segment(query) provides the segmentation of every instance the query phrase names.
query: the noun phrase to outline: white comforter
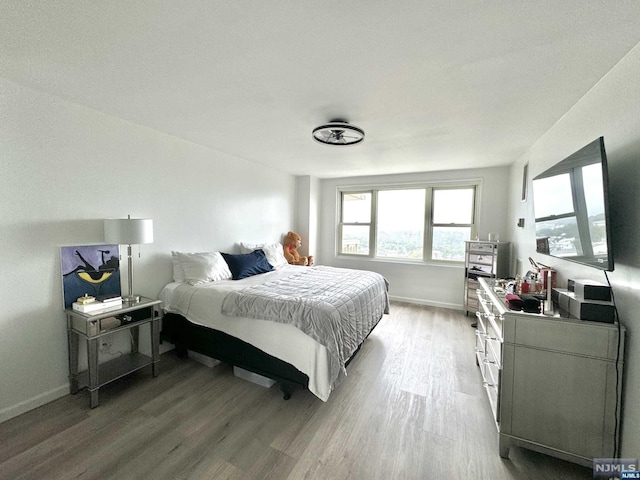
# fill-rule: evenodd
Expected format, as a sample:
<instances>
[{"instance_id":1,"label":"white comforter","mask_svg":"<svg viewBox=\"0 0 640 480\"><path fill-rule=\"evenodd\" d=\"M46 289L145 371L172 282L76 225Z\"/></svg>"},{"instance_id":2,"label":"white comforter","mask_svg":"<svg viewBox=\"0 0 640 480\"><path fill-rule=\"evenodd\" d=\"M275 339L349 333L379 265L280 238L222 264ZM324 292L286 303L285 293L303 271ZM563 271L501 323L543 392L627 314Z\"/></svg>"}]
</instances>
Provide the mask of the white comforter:
<instances>
[{"instance_id":1,"label":"white comforter","mask_svg":"<svg viewBox=\"0 0 640 480\"><path fill-rule=\"evenodd\" d=\"M309 390L325 402L341 377L342 369L335 370L335 347L330 349L292 324L275 321L221 314L221 309L226 296L231 292L236 292L260 285L287 282L287 277L311 274L310 279L320 267L306 267L286 266L278 270L236 281L226 280L195 286L184 283L171 283L164 288L160 295L167 311L180 314L192 322L224 332L253 345L267 353L291 364L309 377ZM389 307L385 289L383 301ZM372 320L371 328L378 322L379 317ZM344 289L351 288L345 284ZM355 272L350 269L345 272Z\"/></svg>"}]
</instances>

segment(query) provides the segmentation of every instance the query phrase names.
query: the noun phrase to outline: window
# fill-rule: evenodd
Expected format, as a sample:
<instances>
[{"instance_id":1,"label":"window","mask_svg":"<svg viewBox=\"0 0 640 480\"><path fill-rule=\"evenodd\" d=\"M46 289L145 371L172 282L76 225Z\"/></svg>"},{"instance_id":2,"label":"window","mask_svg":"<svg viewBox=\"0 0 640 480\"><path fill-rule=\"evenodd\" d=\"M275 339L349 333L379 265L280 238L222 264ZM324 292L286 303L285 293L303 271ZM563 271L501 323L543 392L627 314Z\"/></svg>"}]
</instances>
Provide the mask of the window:
<instances>
[{"instance_id":1,"label":"window","mask_svg":"<svg viewBox=\"0 0 640 480\"><path fill-rule=\"evenodd\" d=\"M425 189L411 189L409 190L383 190L378 192L377 215L376 256L389 258L422 259L424 243Z\"/></svg>"},{"instance_id":2,"label":"window","mask_svg":"<svg viewBox=\"0 0 640 480\"><path fill-rule=\"evenodd\" d=\"M340 247L339 251L344 254L370 255L370 251L369 247L370 243L372 210L372 192L343 192L341 200L341 230Z\"/></svg>"},{"instance_id":3,"label":"window","mask_svg":"<svg viewBox=\"0 0 640 480\"><path fill-rule=\"evenodd\" d=\"M338 240L338 250L339 254L412 261L464 261L464 241L470 239L475 232L476 185L465 186L443 187L382 188L363 191L340 191L340 220Z\"/></svg>"},{"instance_id":4,"label":"window","mask_svg":"<svg viewBox=\"0 0 640 480\"><path fill-rule=\"evenodd\" d=\"M470 240L474 221L474 210L475 188L441 188L433 189L433 213L431 222L432 228L432 239L431 259L455 261L463 261L465 252L464 241Z\"/></svg>"}]
</instances>

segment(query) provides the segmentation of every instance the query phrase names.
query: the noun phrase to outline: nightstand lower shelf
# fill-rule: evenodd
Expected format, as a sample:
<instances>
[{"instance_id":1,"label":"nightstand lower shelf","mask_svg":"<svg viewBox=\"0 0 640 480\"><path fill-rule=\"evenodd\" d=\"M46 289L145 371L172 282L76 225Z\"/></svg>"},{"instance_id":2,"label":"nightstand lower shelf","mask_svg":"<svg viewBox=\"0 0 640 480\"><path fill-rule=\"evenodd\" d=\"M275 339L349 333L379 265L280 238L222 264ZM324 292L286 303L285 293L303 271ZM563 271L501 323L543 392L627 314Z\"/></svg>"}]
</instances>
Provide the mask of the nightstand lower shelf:
<instances>
[{"instance_id":1,"label":"nightstand lower shelf","mask_svg":"<svg viewBox=\"0 0 640 480\"><path fill-rule=\"evenodd\" d=\"M155 365L151 357L138 352L139 353L127 354L123 355L117 358L101 364L98 366L97 377L97 384L95 388L99 388L111 382L145 367L152 365L153 375L156 376L156 370ZM87 388L91 391L89 376L89 371L85 370L77 374L76 380L75 393L80 389Z\"/></svg>"}]
</instances>

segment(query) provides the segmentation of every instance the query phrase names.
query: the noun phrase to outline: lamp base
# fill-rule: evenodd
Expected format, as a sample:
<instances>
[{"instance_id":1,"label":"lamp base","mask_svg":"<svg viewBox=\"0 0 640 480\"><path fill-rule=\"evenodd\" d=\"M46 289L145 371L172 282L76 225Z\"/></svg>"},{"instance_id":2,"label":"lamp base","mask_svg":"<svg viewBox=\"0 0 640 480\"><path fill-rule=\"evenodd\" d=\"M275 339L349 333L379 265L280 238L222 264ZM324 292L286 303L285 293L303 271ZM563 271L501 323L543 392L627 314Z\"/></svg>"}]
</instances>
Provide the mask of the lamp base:
<instances>
[{"instance_id":1,"label":"lamp base","mask_svg":"<svg viewBox=\"0 0 640 480\"><path fill-rule=\"evenodd\" d=\"M122 297L124 302L129 303L136 303L140 301L141 296L136 294L132 294L134 295L129 295Z\"/></svg>"}]
</instances>

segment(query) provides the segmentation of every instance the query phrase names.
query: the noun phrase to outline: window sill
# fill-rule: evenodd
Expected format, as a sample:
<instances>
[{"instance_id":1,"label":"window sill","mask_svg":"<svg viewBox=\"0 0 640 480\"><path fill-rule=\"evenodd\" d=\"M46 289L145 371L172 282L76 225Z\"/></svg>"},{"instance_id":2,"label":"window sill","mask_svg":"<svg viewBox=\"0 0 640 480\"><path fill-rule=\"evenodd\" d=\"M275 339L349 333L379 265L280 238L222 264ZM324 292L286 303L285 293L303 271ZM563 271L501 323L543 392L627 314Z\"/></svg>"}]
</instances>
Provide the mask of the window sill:
<instances>
[{"instance_id":1,"label":"window sill","mask_svg":"<svg viewBox=\"0 0 640 480\"><path fill-rule=\"evenodd\" d=\"M338 260L365 261L363 262L383 263L416 266L440 267L451 268L464 268L464 261L439 261L435 260L427 261L418 260L400 259L380 257L372 257L352 255L344 255L338 254L333 257Z\"/></svg>"}]
</instances>

